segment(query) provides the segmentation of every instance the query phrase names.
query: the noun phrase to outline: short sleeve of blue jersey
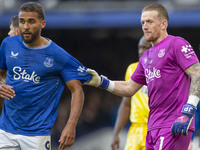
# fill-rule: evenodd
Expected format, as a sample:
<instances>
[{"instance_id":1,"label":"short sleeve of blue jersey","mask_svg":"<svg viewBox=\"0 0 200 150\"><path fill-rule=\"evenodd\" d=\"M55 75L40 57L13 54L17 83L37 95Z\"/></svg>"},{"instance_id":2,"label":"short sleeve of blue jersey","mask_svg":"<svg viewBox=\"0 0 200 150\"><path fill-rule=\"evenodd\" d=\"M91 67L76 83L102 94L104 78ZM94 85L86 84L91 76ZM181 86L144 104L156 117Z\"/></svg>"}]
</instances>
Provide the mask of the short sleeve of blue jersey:
<instances>
[{"instance_id":1,"label":"short sleeve of blue jersey","mask_svg":"<svg viewBox=\"0 0 200 150\"><path fill-rule=\"evenodd\" d=\"M5 70L7 70L6 63L6 58L5 54L6 48L6 44L5 39L4 39L1 45L0 52L0 69Z\"/></svg>"},{"instance_id":2,"label":"short sleeve of blue jersey","mask_svg":"<svg viewBox=\"0 0 200 150\"><path fill-rule=\"evenodd\" d=\"M88 82L92 77L91 74L87 73L87 68L83 65L75 58L69 54L68 53L68 58L63 67L62 72L61 70L61 75L63 78L65 82L72 80L73 80L77 79L81 81L82 85L84 82Z\"/></svg>"}]
</instances>

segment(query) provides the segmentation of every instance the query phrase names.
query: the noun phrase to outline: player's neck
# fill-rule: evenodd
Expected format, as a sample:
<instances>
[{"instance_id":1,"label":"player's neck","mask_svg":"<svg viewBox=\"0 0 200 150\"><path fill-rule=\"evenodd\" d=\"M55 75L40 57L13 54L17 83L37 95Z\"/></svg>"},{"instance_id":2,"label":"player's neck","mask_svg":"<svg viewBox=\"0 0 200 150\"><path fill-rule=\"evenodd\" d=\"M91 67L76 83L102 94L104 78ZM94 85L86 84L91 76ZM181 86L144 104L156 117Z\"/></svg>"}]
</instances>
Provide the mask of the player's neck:
<instances>
[{"instance_id":1,"label":"player's neck","mask_svg":"<svg viewBox=\"0 0 200 150\"><path fill-rule=\"evenodd\" d=\"M156 41L152 42L152 46L154 46L164 40L168 35L167 31L166 33L159 37Z\"/></svg>"},{"instance_id":2,"label":"player's neck","mask_svg":"<svg viewBox=\"0 0 200 150\"><path fill-rule=\"evenodd\" d=\"M39 36L36 40L29 44L25 43L28 47L40 47L45 45L48 44L49 40L40 36L40 38Z\"/></svg>"}]
</instances>

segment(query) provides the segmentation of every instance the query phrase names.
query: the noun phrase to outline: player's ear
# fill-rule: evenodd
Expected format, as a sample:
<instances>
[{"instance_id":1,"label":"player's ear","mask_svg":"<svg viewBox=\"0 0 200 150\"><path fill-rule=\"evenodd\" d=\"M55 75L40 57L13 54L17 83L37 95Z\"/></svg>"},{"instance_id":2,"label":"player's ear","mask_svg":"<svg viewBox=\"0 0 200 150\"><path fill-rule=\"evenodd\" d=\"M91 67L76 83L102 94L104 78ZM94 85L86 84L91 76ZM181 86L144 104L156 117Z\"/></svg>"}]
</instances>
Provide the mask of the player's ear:
<instances>
[{"instance_id":1,"label":"player's ear","mask_svg":"<svg viewBox=\"0 0 200 150\"><path fill-rule=\"evenodd\" d=\"M43 21L42 19L41 26L43 29L46 25L46 21L44 20Z\"/></svg>"},{"instance_id":2,"label":"player's ear","mask_svg":"<svg viewBox=\"0 0 200 150\"><path fill-rule=\"evenodd\" d=\"M162 20L161 26L162 30L165 30L166 29L168 25L168 21L166 20Z\"/></svg>"},{"instance_id":3,"label":"player's ear","mask_svg":"<svg viewBox=\"0 0 200 150\"><path fill-rule=\"evenodd\" d=\"M20 32L18 27L16 30L16 35L20 35Z\"/></svg>"}]
</instances>

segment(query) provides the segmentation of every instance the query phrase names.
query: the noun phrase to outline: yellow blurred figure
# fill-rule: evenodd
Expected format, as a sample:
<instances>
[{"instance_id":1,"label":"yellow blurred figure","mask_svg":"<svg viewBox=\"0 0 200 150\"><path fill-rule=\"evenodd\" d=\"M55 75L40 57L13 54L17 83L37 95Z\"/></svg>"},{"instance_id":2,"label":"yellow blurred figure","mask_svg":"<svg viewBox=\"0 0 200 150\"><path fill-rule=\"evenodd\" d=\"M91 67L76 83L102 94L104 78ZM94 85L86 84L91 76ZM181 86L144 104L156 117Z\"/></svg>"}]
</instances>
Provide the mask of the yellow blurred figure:
<instances>
[{"instance_id":1,"label":"yellow blurred figure","mask_svg":"<svg viewBox=\"0 0 200 150\"><path fill-rule=\"evenodd\" d=\"M127 136L126 144L124 150L145 150L145 146L147 129L147 123L149 111L148 104L148 96L147 87L143 86L135 95L130 98L124 97L123 98L119 108L117 118L114 129L112 145L112 150L119 150L120 145L120 141L119 134L130 118L131 124ZM151 47L151 43L147 42L144 37L142 37L139 42L138 46L138 50L139 58L141 57L144 52L145 51ZM125 80L129 80L131 75L132 75L136 68L137 68L138 62L129 65L126 72L125 76Z\"/></svg>"}]
</instances>

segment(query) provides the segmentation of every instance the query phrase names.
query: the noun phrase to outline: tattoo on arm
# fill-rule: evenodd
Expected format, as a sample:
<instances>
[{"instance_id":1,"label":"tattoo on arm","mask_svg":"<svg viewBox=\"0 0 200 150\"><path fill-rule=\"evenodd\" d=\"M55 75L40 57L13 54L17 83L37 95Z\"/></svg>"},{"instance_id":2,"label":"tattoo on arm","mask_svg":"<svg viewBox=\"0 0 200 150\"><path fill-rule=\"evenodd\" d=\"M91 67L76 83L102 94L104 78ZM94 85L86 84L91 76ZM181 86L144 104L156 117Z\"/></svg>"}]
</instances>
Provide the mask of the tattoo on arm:
<instances>
[{"instance_id":1,"label":"tattoo on arm","mask_svg":"<svg viewBox=\"0 0 200 150\"><path fill-rule=\"evenodd\" d=\"M186 74L190 76L191 78L190 92L189 95L194 95L199 97L200 99L200 64L198 63L196 63L192 65L185 70Z\"/></svg>"}]
</instances>

